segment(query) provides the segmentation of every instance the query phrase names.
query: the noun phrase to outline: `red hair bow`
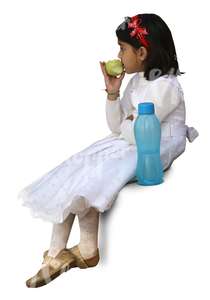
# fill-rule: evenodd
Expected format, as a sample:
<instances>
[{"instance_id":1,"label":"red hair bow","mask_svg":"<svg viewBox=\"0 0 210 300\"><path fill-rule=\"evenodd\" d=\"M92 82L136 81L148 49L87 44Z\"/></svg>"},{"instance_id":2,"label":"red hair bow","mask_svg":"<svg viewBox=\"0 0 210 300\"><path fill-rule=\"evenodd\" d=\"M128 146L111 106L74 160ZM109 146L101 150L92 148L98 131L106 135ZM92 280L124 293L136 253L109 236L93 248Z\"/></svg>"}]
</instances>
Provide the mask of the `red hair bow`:
<instances>
[{"instance_id":1,"label":"red hair bow","mask_svg":"<svg viewBox=\"0 0 210 300\"><path fill-rule=\"evenodd\" d=\"M148 42L145 38L145 35L148 35L148 33L145 27L142 27L140 26L141 20L138 16L133 16L135 17L131 17L131 21L128 24L128 28L134 28L132 32L130 32L130 36L133 37L137 36L136 37L140 42L143 46L148 47Z\"/></svg>"}]
</instances>

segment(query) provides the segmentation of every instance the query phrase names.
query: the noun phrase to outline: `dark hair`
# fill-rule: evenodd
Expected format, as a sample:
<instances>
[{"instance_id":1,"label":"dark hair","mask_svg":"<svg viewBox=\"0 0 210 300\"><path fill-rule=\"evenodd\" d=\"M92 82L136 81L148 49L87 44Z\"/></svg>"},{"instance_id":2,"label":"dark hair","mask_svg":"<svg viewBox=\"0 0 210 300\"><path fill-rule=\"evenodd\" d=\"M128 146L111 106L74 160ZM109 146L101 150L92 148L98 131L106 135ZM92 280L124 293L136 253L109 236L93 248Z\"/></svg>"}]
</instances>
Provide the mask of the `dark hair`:
<instances>
[{"instance_id":1,"label":"dark hair","mask_svg":"<svg viewBox=\"0 0 210 300\"><path fill-rule=\"evenodd\" d=\"M145 38L148 42L149 46L147 47L148 55L145 61L145 68L144 75L147 80L152 80L158 77L167 74L174 74L175 76L180 75L185 73L179 71L179 65L177 59L176 51L172 35L170 30L166 23L159 16L155 14L138 14L137 16L141 18L141 26L146 28L148 35L145 36ZM130 33L134 28L128 28L128 23L131 18L126 16L126 20L120 25L118 27L116 31L116 35L120 41L128 43L136 49L139 49L142 45L136 37L131 37ZM158 76L155 73L159 72Z\"/></svg>"}]
</instances>

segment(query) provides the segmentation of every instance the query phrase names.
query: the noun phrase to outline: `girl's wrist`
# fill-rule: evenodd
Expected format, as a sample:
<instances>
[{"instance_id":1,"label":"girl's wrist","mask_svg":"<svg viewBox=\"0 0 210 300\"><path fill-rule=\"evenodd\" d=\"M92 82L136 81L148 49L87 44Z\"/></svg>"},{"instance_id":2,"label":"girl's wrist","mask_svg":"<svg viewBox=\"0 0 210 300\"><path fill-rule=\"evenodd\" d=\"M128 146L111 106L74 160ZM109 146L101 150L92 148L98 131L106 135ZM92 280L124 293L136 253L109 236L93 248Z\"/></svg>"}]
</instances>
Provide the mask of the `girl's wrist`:
<instances>
[{"instance_id":1,"label":"girl's wrist","mask_svg":"<svg viewBox=\"0 0 210 300\"><path fill-rule=\"evenodd\" d=\"M115 91L108 91L106 88L105 91L106 91L108 95L114 95L119 94L120 91L119 90Z\"/></svg>"},{"instance_id":2,"label":"girl's wrist","mask_svg":"<svg viewBox=\"0 0 210 300\"><path fill-rule=\"evenodd\" d=\"M116 100L120 95L120 91L118 90L119 91L114 91L110 92L112 91L109 92L106 88L105 90L107 93L109 101L110 100Z\"/></svg>"},{"instance_id":3,"label":"girl's wrist","mask_svg":"<svg viewBox=\"0 0 210 300\"><path fill-rule=\"evenodd\" d=\"M113 101L117 100L118 96L116 95L108 95L107 99L108 97L108 100Z\"/></svg>"}]
</instances>

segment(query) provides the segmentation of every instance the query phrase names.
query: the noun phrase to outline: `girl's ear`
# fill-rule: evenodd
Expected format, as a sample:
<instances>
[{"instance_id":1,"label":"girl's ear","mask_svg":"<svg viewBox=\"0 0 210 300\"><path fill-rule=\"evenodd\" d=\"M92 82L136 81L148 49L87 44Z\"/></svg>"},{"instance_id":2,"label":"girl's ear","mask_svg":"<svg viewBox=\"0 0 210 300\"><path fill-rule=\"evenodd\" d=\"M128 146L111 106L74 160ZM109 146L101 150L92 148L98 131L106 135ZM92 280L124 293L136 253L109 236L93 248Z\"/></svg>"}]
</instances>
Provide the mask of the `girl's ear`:
<instances>
[{"instance_id":1,"label":"girl's ear","mask_svg":"<svg viewBox=\"0 0 210 300\"><path fill-rule=\"evenodd\" d=\"M147 56L147 49L145 47L141 46L138 50L137 55L137 59L141 61L142 62L146 60Z\"/></svg>"}]
</instances>

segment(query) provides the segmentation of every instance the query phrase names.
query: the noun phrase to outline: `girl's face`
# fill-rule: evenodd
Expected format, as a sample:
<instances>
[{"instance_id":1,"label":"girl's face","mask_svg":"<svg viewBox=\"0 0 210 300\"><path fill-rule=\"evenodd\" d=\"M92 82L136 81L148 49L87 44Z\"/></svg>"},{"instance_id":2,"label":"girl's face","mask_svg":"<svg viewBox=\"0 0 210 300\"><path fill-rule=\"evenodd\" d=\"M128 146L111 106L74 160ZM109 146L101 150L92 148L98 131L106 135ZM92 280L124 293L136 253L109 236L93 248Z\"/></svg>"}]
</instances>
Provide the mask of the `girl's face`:
<instances>
[{"instance_id":1,"label":"girl's face","mask_svg":"<svg viewBox=\"0 0 210 300\"><path fill-rule=\"evenodd\" d=\"M128 74L144 71L144 62L146 58L147 54L147 51L145 47L141 47L137 50L135 49L130 45L129 44L118 40L118 44L120 45L120 51L118 55L118 58L122 60L121 61L125 68L125 72Z\"/></svg>"}]
</instances>

